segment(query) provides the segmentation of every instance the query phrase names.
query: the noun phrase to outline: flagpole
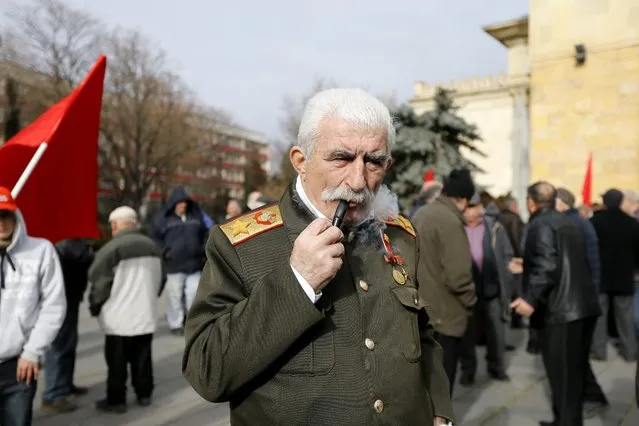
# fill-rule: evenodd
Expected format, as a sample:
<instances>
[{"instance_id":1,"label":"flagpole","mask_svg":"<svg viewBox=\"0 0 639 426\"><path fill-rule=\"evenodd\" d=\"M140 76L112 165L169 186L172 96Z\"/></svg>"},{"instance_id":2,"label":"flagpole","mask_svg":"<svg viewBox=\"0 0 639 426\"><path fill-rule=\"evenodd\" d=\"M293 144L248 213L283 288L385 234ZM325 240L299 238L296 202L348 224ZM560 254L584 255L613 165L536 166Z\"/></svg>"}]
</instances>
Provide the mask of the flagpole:
<instances>
[{"instance_id":1,"label":"flagpole","mask_svg":"<svg viewBox=\"0 0 639 426\"><path fill-rule=\"evenodd\" d=\"M42 142L36 151L25 169L22 173L11 192L12 197L16 199L19 194L38 163L43 155L48 146L47 142Z\"/></svg>"}]
</instances>

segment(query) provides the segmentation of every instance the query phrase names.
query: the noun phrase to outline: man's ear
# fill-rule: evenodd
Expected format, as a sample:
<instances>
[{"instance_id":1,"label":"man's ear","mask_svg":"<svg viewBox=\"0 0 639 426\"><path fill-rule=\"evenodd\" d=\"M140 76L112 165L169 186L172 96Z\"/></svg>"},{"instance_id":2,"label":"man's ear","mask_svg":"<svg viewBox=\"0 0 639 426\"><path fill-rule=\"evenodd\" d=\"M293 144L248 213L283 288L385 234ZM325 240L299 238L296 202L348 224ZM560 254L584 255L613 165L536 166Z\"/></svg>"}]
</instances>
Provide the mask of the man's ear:
<instances>
[{"instance_id":1,"label":"man's ear","mask_svg":"<svg viewBox=\"0 0 639 426\"><path fill-rule=\"evenodd\" d=\"M292 146L289 152L289 157L292 165L297 172L300 176L304 177L306 172L307 160L305 156L302 151L301 147L297 146Z\"/></svg>"},{"instance_id":2,"label":"man's ear","mask_svg":"<svg viewBox=\"0 0 639 426\"><path fill-rule=\"evenodd\" d=\"M391 156L387 162L385 169L385 172L388 172L391 167L392 166L394 162L394 158L392 157Z\"/></svg>"}]
</instances>

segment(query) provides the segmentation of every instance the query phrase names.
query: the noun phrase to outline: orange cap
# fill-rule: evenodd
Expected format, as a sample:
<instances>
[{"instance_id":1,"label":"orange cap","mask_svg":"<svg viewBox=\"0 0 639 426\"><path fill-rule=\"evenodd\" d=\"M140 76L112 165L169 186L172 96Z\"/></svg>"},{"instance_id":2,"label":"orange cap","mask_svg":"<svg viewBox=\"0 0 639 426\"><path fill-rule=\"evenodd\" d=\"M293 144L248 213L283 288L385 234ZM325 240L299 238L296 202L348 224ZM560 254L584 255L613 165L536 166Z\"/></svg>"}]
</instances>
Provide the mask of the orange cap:
<instances>
[{"instance_id":1,"label":"orange cap","mask_svg":"<svg viewBox=\"0 0 639 426\"><path fill-rule=\"evenodd\" d=\"M11 194L11 191L4 187L0 187L0 210L17 211L17 206Z\"/></svg>"}]
</instances>

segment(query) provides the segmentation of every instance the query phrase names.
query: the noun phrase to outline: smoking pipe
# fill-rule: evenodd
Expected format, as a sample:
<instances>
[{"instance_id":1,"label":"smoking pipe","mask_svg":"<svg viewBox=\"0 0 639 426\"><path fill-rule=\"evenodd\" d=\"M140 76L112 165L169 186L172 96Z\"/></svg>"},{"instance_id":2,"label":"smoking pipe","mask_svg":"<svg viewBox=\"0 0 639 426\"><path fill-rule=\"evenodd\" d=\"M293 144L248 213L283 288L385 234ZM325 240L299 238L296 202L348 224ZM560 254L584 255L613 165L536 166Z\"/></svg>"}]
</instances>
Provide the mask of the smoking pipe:
<instances>
[{"instance_id":1,"label":"smoking pipe","mask_svg":"<svg viewBox=\"0 0 639 426\"><path fill-rule=\"evenodd\" d=\"M332 225L337 227L339 228L342 224L346 213L348 208L348 202L344 200L340 200L337 207L332 221Z\"/></svg>"}]
</instances>

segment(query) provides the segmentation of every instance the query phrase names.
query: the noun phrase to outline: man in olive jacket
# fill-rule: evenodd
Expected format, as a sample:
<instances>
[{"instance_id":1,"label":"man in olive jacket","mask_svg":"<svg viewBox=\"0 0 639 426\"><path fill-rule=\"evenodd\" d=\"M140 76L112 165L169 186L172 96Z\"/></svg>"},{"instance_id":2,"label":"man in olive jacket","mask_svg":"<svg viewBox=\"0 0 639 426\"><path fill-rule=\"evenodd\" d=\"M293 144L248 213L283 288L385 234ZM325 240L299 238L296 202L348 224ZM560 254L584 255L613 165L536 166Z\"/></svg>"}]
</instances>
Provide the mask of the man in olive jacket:
<instances>
[{"instance_id":1,"label":"man in olive jacket","mask_svg":"<svg viewBox=\"0 0 639 426\"><path fill-rule=\"evenodd\" d=\"M310 100L302 119L297 145L291 149L290 158L299 176L279 202L257 209L213 228L206 250L207 261L196 296L186 322L186 344L182 369L187 380L202 397L213 402L230 401L232 425L370 425L447 424L453 417L446 375L442 367L441 349L433 338L424 304L438 304L437 300L425 301L418 292L418 239L409 221L399 216L389 217L388 191L380 186L390 162L390 149L394 140L394 130L388 109L372 96L358 89L332 89L318 93ZM340 199L350 201L342 230L329 222Z\"/></svg>"},{"instance_id":2,"label":"man in olive jacket","mask_svg":"<svg viewBox=\"0 0 639 426\"><path fill-rule=\"evenodd\" d=\"M419 236L420 253L425 254L420 259L418 272L422 285L419 290L426 300L431 301L427 310L436 333L435 337L444 350L444 367L450 381L450 391L452 395L459 356L462 349L462 338L465 333L470 315L477 300L472 274L472 264L470 250L464 227L465 222L462 214L474 193L475 189L470 173L467 169L452 171L445 180L442 195L433 202L421 208L412 220Z\"/></svg>"}]
</instances>

